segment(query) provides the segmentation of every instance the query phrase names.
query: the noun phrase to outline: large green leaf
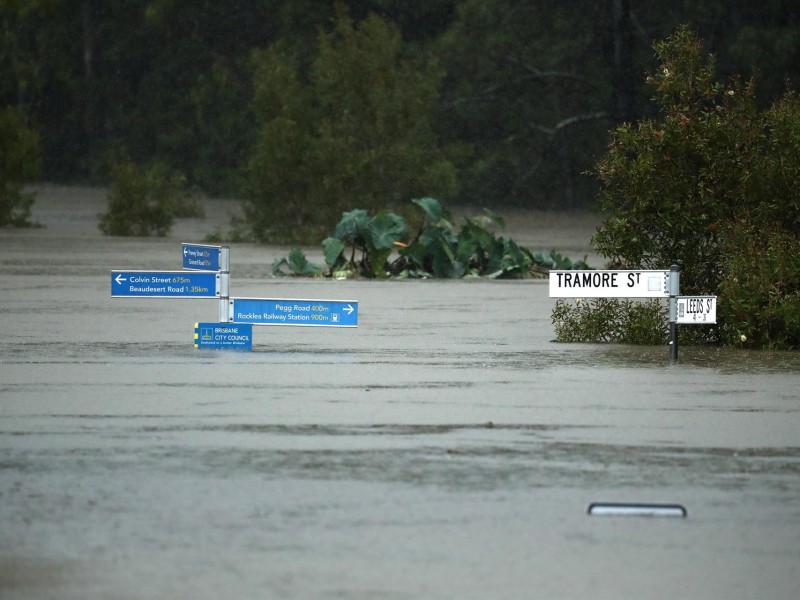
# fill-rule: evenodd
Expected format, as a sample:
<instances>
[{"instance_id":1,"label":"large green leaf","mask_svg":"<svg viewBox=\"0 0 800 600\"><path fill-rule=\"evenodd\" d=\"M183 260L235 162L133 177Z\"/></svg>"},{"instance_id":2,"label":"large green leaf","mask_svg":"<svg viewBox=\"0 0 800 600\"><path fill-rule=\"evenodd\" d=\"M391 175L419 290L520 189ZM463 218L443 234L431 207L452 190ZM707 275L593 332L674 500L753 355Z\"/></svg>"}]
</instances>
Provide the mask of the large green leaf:
<instances>
[{"instance_id":1,"label":"large green leaf","mask_svg":"<svg viewBox=\"0 0 800 600\"><path fill-rule=\"evenodd\" d=\"M287 257L276 259L272 265L272 275L277 276L295 275L302 276L313 276L319 274L321 271L320 267L308 261L302 251L298 248L294 246Z\"/></svg>"},{"instance_id":2,"label":"large green leaf","mask_svg":"<svg viewBox=\"0 0 800 600\"><path fill-rule=\"evenodd\" d=\"M461 262L466 264L470 263L478 250L480 246L478 240L474 237L470 235L463 235L463 231L458 237L458 241L456 253L456 258Z\"/></svg>"},{"instance_id":3,"label":"large green leaf","mask_svg":"<svg viewBox=\"0 0 800 600\"><path fill-rule=\"evenodd\" d=\"M374 248L380 250L393 249L396 242L400 241L406 235L407 229L405 220L401 217L393 213L379 213L369 222L369 229L371 241Z\"/></svg>"},{"instance_id":4,"label":"large green leaf","mask_svg":"<svg viewBox=\"0 0 800 600\"><path fill-rule=\"evenodd\" d=\"M370 253L368 260L369 275L376 278L383 278L388 276L387 269L387 261L391 252L391 248L375 250Z\"/></svg>"},{"instance_id":5,"label":"large green leaf","mask_svg":"<svg viewBox=\"0 0 800 600\"><path fill-rule=\"evenodd\" d=\"M440 220L447 215L438 200L430 197L424 197L426 198L414 199L411 201L422 208L430 224L436 225Z\"/></svg>"},{"instance_id":6,"label":"large green leaf","mask_svg":"<svg viewBox=\"0 0 800 600\"><path fill-rule=\"evenodd\" d=\"M459 278L463 276L466 270L466 265L457 259L450 245L444 237L440 236L430 247L431 261L432 270L435 277L446 278Z\"/></svg>"},{"instance_id":7,"label":"large green leaf","mask_svg":"<svg viewBox=\"0 0 800 600\"><path fill-rule=\"evenodd\" d=\"M289 252L287 263L293 274L298 275L312 275L320 273L321 271L320 267L308 261L305 255L300 248L295 247Z\"/></svg>"},{"instance_id":8,"label":"large green leaf","mask_svg":"<svg viewBox=\"0 0 800 600\"><path fill-rule=\"evenodd\" d=\"M346 246L345 242L343 240L332 237L327 237L322 243L326 264L332 269L336 267L343 260L343 252Z\"/></svg>"},{"instance_id":9,"label":"large green leaf","mask_svg":"<svg viewBox=\"0 0 800 600\"><path fill-rule=\"evenodd\" d=\"M471 265L481 270L485 269L486 262L491 260L491 256L493 249L497 242L493 233L471 221L467 221L464 225L459 233L458 238L459 251L458 258L475 264Z\"/></svg>"},{"instance_id":10,"label":"large green leaf","mask_svg":"<svg viewBox=\"0 0 800 600\"><path fill-rule=\"evenodd\" d=\"M483 210L486 216L496 225L501 229L505 229L505 220L499 215L487 208L484 208Z\"/></svg>"},{"instance_id":11,"label":"large green leaf","mask_svg":"<svg viewBox=\"0 0 800 600\"><path fill-rule=\"evenodd\" d=\"M341 220L337 225L334 232L333 237L345 241L354 242L359 239L363 240L369 227L370 217L367 211L363 209L353 209L355 210L343 213Z\"/></svg>"}]
</instances>

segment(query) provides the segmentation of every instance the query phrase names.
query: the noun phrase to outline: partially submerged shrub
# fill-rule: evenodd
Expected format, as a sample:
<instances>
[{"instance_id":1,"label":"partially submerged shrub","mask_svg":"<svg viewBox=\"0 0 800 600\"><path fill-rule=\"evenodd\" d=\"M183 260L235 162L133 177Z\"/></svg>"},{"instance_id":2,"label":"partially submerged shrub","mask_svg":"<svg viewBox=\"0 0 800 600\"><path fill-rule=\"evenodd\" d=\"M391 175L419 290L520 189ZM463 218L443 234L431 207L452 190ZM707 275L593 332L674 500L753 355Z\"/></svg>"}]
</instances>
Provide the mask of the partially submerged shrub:
<instances>
[{"instance_id":1,"label":"partially submerged shrub","mask_svg":"<svg viewBox=\"0 0 800 600\"><path fill-rule=\"evenodd\" d=\"M423 198L412 201L422 209L425 217L419 232L407 247L400 249L400 258L394 270L412 276L427 276L455 278L466 276L479 276L491 278L517 278L527 276L534 263L533 255L526 249L520 247L512 240L496 236L493 230L504 228L504 220L487 209L483 215L466 220L458 230L453 223L451 215L434 198Z\"/></svg>"},{"instance_id":2,"label":"partially submerged shrub","mask_svg":"<svg viewBox=\"0 0 800 600\"><path fill-rule=\"evenodd\" d=\"M112 185L108 200L108 210L101 218L99 227L105 235L134 236L165 236L170 230L176 216L197 216L202 213L198 206L189 200L184 176L161 165L155 165L143 168L128 160L121 160L114 163L112 167Z\"/></svg>"},{"instance_id":3,"label":"partially submerged shrub","mask_svg":"<svg viewBox=\"0 0 800 600\"><path fill-rule=\"evenodd\" d=\"M584 261L572 261L553 251L549 255L534 253L518 245L512 240L497 236L493 230L505 227L502 218L487 210L484 215L466 219L460 230L453 225L451 216L436 199L428 197L411 201L422 211L419 229L412 238L406 219L390 212L380 212L371 217L363 208L344 213L332 236L322 242L326 262L331 277L344 278L356 275L373 278L390 277L421 277L458 278L467 276L491 278L521 278L545 272L550 268L587 268ZM295 274L307 274L309 266L295 254L294 258L282 259L273 264L273 274L285 274L286 267Z\"/></svg>"},{"instance_id":4,"label":"partially submerged shrub","mask_svg":"<svg viewBox=\"0 0 800 600\"><path fill-rule=\"evenodd\" d=\"M301 249L297 247L293 247L288 256L275 261L272 266L272 275L284 275L311 276L316 276L321 274L322 270L319 266L309 262Z\"/></svg>"},{"instance_id":5,"label":"partially submerged shrub","mask_svg":"<svg viewBox=\"0 0 800 600\"><path fill-rule=\"evenodd\" d=\"M31 226L30 212L34 199L33 194L22 192L22 184L35 178L39 174L40 160L39 138L36 132L27 127L18 112L9 108L0 111L0 226L25 227Z\"/></svg>"},{"instance_id":6,"label":"partially submerged shrub","mask_svg":"<svg viewBox=\"0 0 800 600\"><path fill-rule=\"evenodd\" d=\"M661 300L650 300L642 301L626 299L609 298L579 299L572 301L558 299L553 310L552 319L557 341L593 343L601 342L646 345L657 345L666 343L668 336L667 326L668 310Z\"/></svg>"},{"instance_id":7,"label":"partially submerged shrub","mask_svg":"<svg viewBox=\"0 0 800 600\"><path fill-rule=\"evenodd\" d=\"M784 348L800 348L798 285L800 281L798 260L800 219L800 99L792 90L766 111L757 110L753 80L743 84L737 78L726 84L716 82L713 58L704 57L700 40L684 26L668 39L654 45L662 65L647 79L660 113L655 117L621 125L612 132L607 154L597 163L595 174L603 184L599 203L607 217L592 241L597 250L613 263L634 269L665 269L674 262L681 266L681 295L718 295L717 327L696 327L686 337L697 342L743 343ZM560 304L553 316L554 322L578 322L564 314L566 304ZM612 321L615 327L622 323L642 330L632 316ZM597 313L598 326L608 319L603 313ZM634 311L639 304L623 305ZM592 316L580 313L584 322Z\"/></svg>"},{"instance_id":8,"label":"partially submerged shrub","mask_svg":"<svg viewBox=\"0 0 800 600\"><path fill-rule=\"evenodd\" d=\"M791 349L800 349L800 238L788 233L776 223L759 231L759 235L753 235L751 226L746 223L739 223L731 227L725 242L726 250L723 255L723 269L725 274L719 287L718 320L723 324L719 329L719 335L722 342L729 345Z\"/></svg>"}]
</instances>

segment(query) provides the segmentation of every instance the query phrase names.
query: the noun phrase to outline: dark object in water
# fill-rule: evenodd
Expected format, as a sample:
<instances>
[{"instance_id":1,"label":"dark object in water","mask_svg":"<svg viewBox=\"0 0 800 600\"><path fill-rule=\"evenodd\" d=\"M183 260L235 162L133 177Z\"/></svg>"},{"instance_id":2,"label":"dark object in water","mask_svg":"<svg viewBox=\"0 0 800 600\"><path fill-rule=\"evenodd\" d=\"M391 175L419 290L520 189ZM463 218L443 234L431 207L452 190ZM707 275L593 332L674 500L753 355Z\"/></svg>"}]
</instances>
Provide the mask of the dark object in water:
<instances>
[{"instance_id":1,"label":"dark object in water","mask_svg":"<svg viewBox=\"0 0 800 600\"><path fill-rule=\"evenodd\" d=\"M590 504L587 510L587 514L594 516L643 516L652 517L659 516L680 517L684 518L688 516L685 507L679 504L654 504L632 503L611 503L599 502Z\"/></svg>"}]
</instances>

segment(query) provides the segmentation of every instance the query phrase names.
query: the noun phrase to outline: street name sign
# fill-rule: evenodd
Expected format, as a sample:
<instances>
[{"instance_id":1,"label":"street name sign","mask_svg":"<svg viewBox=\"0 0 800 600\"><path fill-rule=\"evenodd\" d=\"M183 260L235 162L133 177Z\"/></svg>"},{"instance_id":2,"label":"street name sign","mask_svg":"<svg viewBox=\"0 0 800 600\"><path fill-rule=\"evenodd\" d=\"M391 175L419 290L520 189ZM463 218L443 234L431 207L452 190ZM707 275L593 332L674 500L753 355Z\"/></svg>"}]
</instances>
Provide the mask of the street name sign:
<instances>
[{"instance_id":1,"label":"street name sign","mask_svg":"<svg viewBox=\"0 0 800 600\"><path fill-rule=\"evenodd\" d=\"M251 324L207 323L196 323L194 333L194 347L200 349L229 349L247 351L252 350L253 337Z\"/></svg>"},{"instance_id":2,"label":"street name sign","mask_svg":"<svg viewBox=\"0 0 800 600\"><path fill-rule=\"evenodd\" d=\"M111 298L118 297L197 298L219 298L221 294L221 273L202 271L129 271L113 270L111 274Z\"/></svg>"},{"instance_id":3,"label":"street name sign","mask_svg":"<svg viewBox=\"0 0 800 600\"><path fill-rule=\"evenodd\" d=\"M200 244L182 243L182 250L183 269L188 270L218 271L222 270L221 259L222 247Z\"/></svg>"},{"instance_id":4,"label":"street name sign","mask_svg":"<svg viewBox=\"0 0 800 600\"><path fill-rule=\"evenodd\" d=\"M549 296L553 298L665 298L669 296L668 281L670 272L666 270L551 270L549 274Z\"/></svg>"},{"instance_id":5,"label":"street name sign","mask_svg":"<svg viewBox=\"0 0 800 600\"><path fill-rule=\"evenodd\" d=\"M243 298L229 298L229 321L233 323L249 323L257 325L325 326L332 327L357 327L358 315L358 301L320 300Z\"/></svg>"},{"instance_id":6,"label":"street name sign","mask_svg":"<svg viewBox=\"0 0 800 600\"><path fill-rule=\"evenodd\" d=\"M677 318L676 322L679 324L691 324L704 325L716 323L716 312L717 296L699 296L695 297L679 296L677 299Z\"/></svg>"}]
</instances>

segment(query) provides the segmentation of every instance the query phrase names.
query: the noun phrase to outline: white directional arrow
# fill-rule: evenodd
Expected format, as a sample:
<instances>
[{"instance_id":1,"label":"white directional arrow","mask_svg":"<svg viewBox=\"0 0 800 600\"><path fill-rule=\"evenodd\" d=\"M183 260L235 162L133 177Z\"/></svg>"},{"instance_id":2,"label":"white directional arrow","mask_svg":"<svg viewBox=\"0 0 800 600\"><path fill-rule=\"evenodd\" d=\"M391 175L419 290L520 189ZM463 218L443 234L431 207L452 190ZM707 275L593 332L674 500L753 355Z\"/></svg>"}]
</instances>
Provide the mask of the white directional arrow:
<instances>
[{"instance_id":1,"label":"white directional arrow","mask_svg":"<svg viewBox=\"0 0 800 600\"><path fill-rule=\"evenodd\" d=\"M354 309L352 306L353 305L348 304L347 307L343 308L343 312L344 311L348 313L348 315L353 313Z\"/></svg>"},{"instance_id":2,"label":"white directional arrow","mask_svg":"<svg viewBox=\"0 0 800 600\"><path fill-rule=\"evenodd\" d=\"M121 277L121 274L118 274L115 280L119 285L123 284L121 283L128 280L127 279Z\"/></svg>"},{"instance_id":3,"label":"white directional arrow","mask_svg":"<svg viewBox=\"0 0 800 600\"><path fill-rule=\"evenodd\" d=\"M183 254L185 257L188 253L188 250L185 246L183 249Z\"/></svg>"}]
</instances>

